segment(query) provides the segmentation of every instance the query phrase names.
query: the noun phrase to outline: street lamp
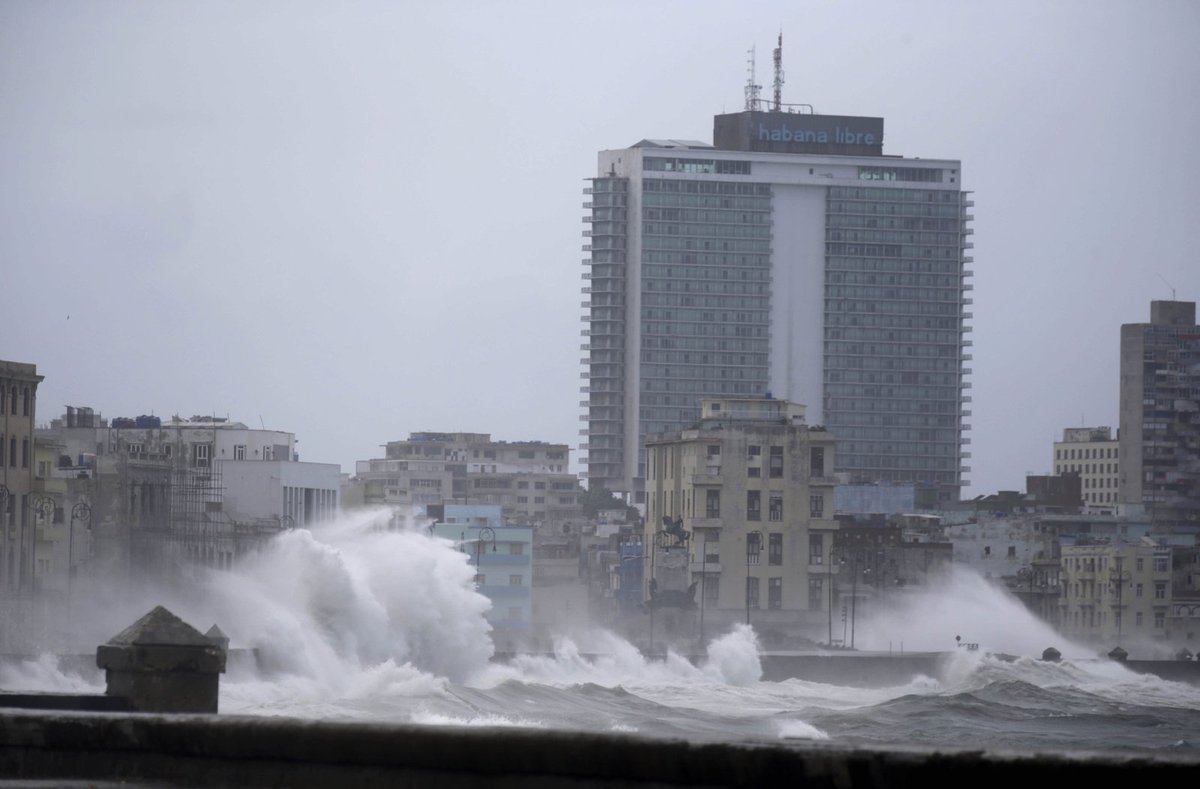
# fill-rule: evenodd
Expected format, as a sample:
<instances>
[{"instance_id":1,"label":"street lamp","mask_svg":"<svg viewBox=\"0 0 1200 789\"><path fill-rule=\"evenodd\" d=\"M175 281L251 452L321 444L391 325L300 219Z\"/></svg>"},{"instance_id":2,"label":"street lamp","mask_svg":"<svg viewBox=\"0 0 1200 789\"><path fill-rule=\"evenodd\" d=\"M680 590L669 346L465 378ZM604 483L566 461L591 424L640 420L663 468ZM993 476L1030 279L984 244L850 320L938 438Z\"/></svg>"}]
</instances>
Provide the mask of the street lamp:
<instances>
[{"instance_id":1,"label":"street lamp","mask_svg":"<svg viewBox=\"0 0 1200 789\"><path fill-rule=\"evenodd\" d=\"M708 546L709 542L709 532L705 531L704 539L702 549L702 559L701 582L700 594L701 598L700 611L700 642L702 649L705 642L705 614Z\"/></svg>"},{"instance_id":2,"label":"street lamp","mask_svg":"<svg viewBox=\"0 0 1200 789\"><path fill-rule=\"evenodd\" d=\"M86 530L90 522L91 508L87 503L79 502L72 507L68 536L67 598L66 602L67 606L66 615L68 627L70 627L73 578L75 574L75 569L73 557L74 525L77 520L83 523Z\"/></svg>"},{"instance_id":3,"label":"street lamp","mask_svg":"<svg viewBox=\"0 0 1200 789\"><path fill-rule=\"evenodd\" d=\"M652 659L654 652L654 611L656 607L657 583L655 576L656 557L657 549L662 547L665 551L678 544L677 539L673 533L663 530L658 530L654 535L651 545L651 572L649 584L649 654Z\"/></svg>"},{"instance_id":4,"label":"street lamp","mask_svg":"<svg viewBox=\"0 0 1200 789\"><path fill-rule=\"evenodd\" d=\"M762 532L759 530L752 530L747 532L746 537L746 586L745 590L746 612L746 624L750 626L750 590L751 586L750 581L750 569L752 562L757 565L761 549Z\"/></svg>"},{"instance_id":5,"label":"street lamp","mask_svg":"<svg viewBox=\"0 0 1200 789\"><path fill-rule=\"evenodd\" d=\"M1117 605L1116 618L1118 630L1118 648L1122 639L1123 613L1123 608L1122 601L1124 585L1131 579L1131 575L1129 571L1124 569L1118 564L1116 568L1110 572L1110 583L1116 584L1118 600Z\"/></svg>"},{"instance_id":6,"label":"street lamp","mask_svg":"<svg viewBox=\"0 0 1200 789\"><path fill-rule=\"evenodd\" d=\"M475 547L475 557L476 577L479 578L481 574L480 569L481 557L483 550L483 545L486 540L490 539L492 547L492 553L496 552L496 535L494 529L485 525L479 529L476 536Z\"/></svg>"}]
</instances>

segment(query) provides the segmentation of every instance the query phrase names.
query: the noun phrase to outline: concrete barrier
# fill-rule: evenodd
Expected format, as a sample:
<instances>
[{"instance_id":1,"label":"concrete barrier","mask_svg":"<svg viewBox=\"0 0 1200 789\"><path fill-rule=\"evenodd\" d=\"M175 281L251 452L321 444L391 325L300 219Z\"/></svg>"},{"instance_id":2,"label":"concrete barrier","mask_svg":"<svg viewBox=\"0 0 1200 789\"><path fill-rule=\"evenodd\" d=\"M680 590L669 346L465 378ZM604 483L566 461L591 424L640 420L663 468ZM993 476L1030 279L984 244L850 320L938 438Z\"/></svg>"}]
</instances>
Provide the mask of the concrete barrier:
<instances>
[{"instance_id":1,"label":"concrete barrier","mask_svg":"<svg viewBox=\"0 0 1200 789\"><path fill-rule=\"evenodd\" d=\"M1121 757L1110 754L1052 755L906 749L873 750L804 744L693 743L638 736L504 728L463 728L345 723L240 716L7 712L0 717L0 777L22 782L121 781L127 786L292 787L437 787L441 789L516 789L708 786L713 787L923 787L960 786L986 777L990 783L1030 781L1068 785L1138 780L1180 785L1195 780L1200 758Z\"/></svg>"}]
</instances>

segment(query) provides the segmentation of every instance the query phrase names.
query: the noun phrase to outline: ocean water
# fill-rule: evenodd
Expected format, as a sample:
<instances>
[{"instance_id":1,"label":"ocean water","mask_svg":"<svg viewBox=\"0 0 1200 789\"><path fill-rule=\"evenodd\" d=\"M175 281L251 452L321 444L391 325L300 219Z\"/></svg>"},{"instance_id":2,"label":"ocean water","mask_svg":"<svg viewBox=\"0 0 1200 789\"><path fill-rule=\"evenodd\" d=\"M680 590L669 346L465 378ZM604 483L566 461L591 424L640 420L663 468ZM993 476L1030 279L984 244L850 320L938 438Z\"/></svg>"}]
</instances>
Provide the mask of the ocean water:
<instances>
[{"instance_id":1,"label":"ocean water","mask_svg":"<svg viewBox=\"0 0 1200 789\"><path fill-rule=\"evenodd\" d=\"M217 622L233 646L258 650L262 670L234 660L221 680L221 713L468 727L489 726L615 732L700 741L794 743L1058 753L1123 753L1200 759L1200 687L1139 674L1066 641L985 580L959 572L940 589L909 598L901 609L880 611L856 624L856 645L864 650L950 651L950 662L938 677L918 677L895 687L866 688L799 681L763 682L760 648L753 629L742 624L711 639L696 662L669 651L665 659L648 660L632 645L610 632L592 630L561 637L551 654L518 656L506 663L493 663L486 599L474 591L468 558L451 544L419 533L379 531L380 513L363 513L311 531L292 530L234 572L210 573L185 594L147 591L147 600L120 603L96 597L94 610L80 620L92 643L101 643L158 603L202 630ZM99 677L66 671L52 654L0 669L0 689L103 692ZM1047 645L1060 649L1064 659L1056 664L1036 659ZM953 650L953 634L981 645L976 652Z\"/></svg>"}]
</instances>

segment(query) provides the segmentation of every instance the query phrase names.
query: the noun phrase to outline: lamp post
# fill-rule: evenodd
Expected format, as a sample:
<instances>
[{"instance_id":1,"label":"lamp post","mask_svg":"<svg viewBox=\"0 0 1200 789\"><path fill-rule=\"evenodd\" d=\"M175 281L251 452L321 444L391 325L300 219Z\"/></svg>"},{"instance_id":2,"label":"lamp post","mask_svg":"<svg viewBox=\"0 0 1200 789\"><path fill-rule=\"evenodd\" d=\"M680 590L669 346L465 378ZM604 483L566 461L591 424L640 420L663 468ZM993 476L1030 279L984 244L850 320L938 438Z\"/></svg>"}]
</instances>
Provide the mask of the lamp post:
<instances>
[{"instance_id":1,"label":"lamp post","mask_svg":"<svg viewBox=\"0 0 1200 789\"><path fill-rule=\"evenodd\" d=\"M750 568L752 563L757 564L761 549L762 532L759 530L752 530L747 532L746 537L746 586L745 590L746 612L746 624L751 625L750 612L750 591L751 585Z\"/></svg>"},{"instance_id":2,"label":"lamp post","mask_svg":"<svg viewBox=\"0 0 1200 789\"><path fill-rule=\"evenodd\" d=\"M1130 580L1131 576L1129 571L1123 569L1119 562L1116 568L1110 572L1110 583L1116 584L1117 590L1117 606L1116 617L1118 632L1118 641L1117 645L1119 648L1122 638L1123 614L1123 608L1122 601L1124 585Z\"/></svg>"},{"instance_id":3,"label":"lamp post","mask_svg":"<svg viewBox=\"0 0 1200 789\"><path fill-rule=\"evenodd\" d=\"M68 554L67 577L66 616L69 630L71 619L71 609L73 578L75 574L75 569L73 555L74 531L74 525L77 520L83 523L86 529L90 523L91 507L82 501L72 507L68 533Z\"/></svg>"},{"instance_id":4,"label":"lamp post","mask_svg":"<svg viewBox=\"0 0 1200 789\"><path fill-rule=\"evenodd\" d=\"M701 598L699 623L700 647L703 649L705 633L704 619L705 609L706 578L707 564L707 547L708 541L706 533L705 539L701 548L702 554L702 563L700 593Z\"/></svg>"},{"instance_id":5,"label":"lamp post","mask_svg":"<svg viewBox=\"0 0 1200 789\"><path fill-rule=\"evenodd\" d=\"M850 620L850 649L855 649L855 636L856 614L858 565L858 552L856 549L852 554L852 594Z\"/></svg>"},{"instance_id":6,"label":"lamp post","mask_svg":"<svg viewBox=\"0 0 1200 789\"><path fill-rule=\"evenodd\" d=\"M1017 572L1018 585L1023 581L1027 581L1028 585L1027 600L1027 607L1032 613L1034 609L1034 602L1033 591L1036 572L1032 568L1022 567Z\"/></svg>"},{"instance_id":7,"label":"lamp post","mask_svg":"<svg viewBox=\"0 0 1200 789\"><path fill-rule=\"evenodd\" d=\"M494 529L487 526L480 528L477 532L475 544L475 559L476 575L477 579L481 576L480 569L481 557L483 550L483 545L486 540L490 539L492 547L492 553L496 552L496 535ZM478 585L482 587L482 583L477 581Z\"/></svg>"}]
</instances>

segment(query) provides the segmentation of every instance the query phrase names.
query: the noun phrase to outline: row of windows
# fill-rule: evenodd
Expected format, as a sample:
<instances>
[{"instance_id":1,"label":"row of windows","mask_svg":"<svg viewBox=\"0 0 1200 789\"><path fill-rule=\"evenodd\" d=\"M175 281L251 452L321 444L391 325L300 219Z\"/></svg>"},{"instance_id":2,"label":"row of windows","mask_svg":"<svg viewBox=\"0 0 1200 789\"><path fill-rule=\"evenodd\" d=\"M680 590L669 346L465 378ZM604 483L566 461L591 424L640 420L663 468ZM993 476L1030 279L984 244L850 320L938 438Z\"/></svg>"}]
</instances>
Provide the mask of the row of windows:
<instances>
[{"instance_id":1,"label":"row of windows","mask_svg":"<svg viewBox=\"0 0 1200 789\"><path fill-rule=\"evenodd\" d=\"M918 245L945 246L958 247L962 239L960 233L915 232L900 230L847 230L832 228L826 230L826 241L845 241L869 243L896 242Z\"/></svg>"},{"instance_id":2,"label":"row of windows","mask_svg":"<svg viewBox=\"0 0 1200 789\"><path fill-rule=\"evenodd\" d=\"M953 416L940 416L909 414L902 414L898 415L857 413L850 412L845 414L839 415L838 424L849 426L901 427L938 428L958 428L958 418Z\"/></svg>"},{"instance_id":3,"label":"row of windows","mask_svg":"<svg viewBox=\"0 0 1200 789\"><path fill-rule=\"evenodd\" d=\"M909 259L930 259L941 258L947 260L958 260L959 249L943 247L936 248L915 246L906 244L871 244L826 242L826 254L830 256L855 256Z\"/></svg>"},{"instance_id":4,"label":"row of windows","mask_svg":"<svg viewBox=\"0 0 1200 789\"><path fill-rule=\"evenodd\" d=\"M955 372L930 373L904 372L899 374L887 373L864 372L850 369L836 370L827 369L825 378L828 383L851 384L883 384L900 385L900 387L891 390L899 396L906 396L906 387L919 386L930 386L957 387L961 377ZM843 391L851 391L850 387Z\"/></svg>"},{"instance_id":5,"label":"row of windows","mask_svg":"<svg viewBox=\"0 0 1200 789\"><path fill-rule=\"evenodd\" d=\"M832 424L829 420L838 414L856 411L865 411L885 413L908 413L957 414L960 408L957 397L935 400L930 395L917 400L900 401L895 398L896 392L890 388L873 388L882 393L870 397L886 397L886 400L877 399L871 400L847 399L847 393L861 389L871 391L872 387L858 387L840 385L828 388L831 396L826 422Z\"/></svg>"},{"instance_id":6,"label":"row of windows","mask_svg":"<svg viewBox=\"0 0 1200 789\"><path fill-rule=\"evenodd\" d=\"M643 160L643 171L654 171L697 173L738 174L748 175L751 171L751 162L747 161L714 160L710 159L679 158L657 157L645 156Z\"/></svg>"},{"instance_id":7,"label":"row of windows","mask_svg":"<svg viewBox=\"0 0 1200 789\"><path fill-rule=\"evenodd\" d=\"M649 307L716 307L753 309L765 311L769 309L769 301L767 296L753 297L728 295L722 296L694 296L676 293L654 293L648 292L643 295L642 304ZM765 286L747 286L756 289L763 289Z\"/></svg>"},{"instance_id":8,"label":"row of windows","mask_svg":"<svg viewBox=\"0 0 1200 789\"><path fill-rule=\"evenodd\" d=\"M770 270L770 259L768 255L707 253L659 251L657 252L643 252L642 259L643 264L659 264L695 266L700 268L679 271L670 269L664 270L661 265L654 266L644 265L642 271L643 276L670 277L687 277L693 279L726 279L728 271L733 267L744 267Z\"/></svg>"},{"instance_id":9,"label":"row of windows","mask_svg":"<svg viewBox=\"0 0 1200 789\"><path fill-rule=\"evenodd\" d=\"M854 328L847 331L832 328L831 332L837 332L835 338L839 337L869 339L873 337L885 338L880 331L868 331L873 328L884 329L910 329L917 328L949 330L941 336L947 339L937 341L958 344L962 320L957 317L918 317L887 314L851 314L826 311L826 326L836 326L865 327L869 330ZM893 339L889 331L885 339Z\"/></svg>"},{"instance_id":10,"label":"row of windows","mask_svg":"<svg viewBox=\"0 0 1200 789\"><path fill-rule=\"evenodd\" d=\"M841 368L857 366L862 368L862 364L856 365L849 358L853 356L862 356L873 357L886 354L908 357L933 359L957 358L957 348L944 342L937 345L936 332L911 332L906 337L910 342L884 343L879 344L838 340L831 338L825 342L825 354L832 368ZM922 333L928 338L922 342Z\"/></svg>"},{"instance_id":11,"label":"row of windows","mask_svg":"<svg viewBox=\"0 0 1200 789\"><path fill-rule=\"evenodd\" d=\"M950 231L961 233L964 223L959 219L920 217L882 217L871 215L828 214L826 218L826 226L830 228L879 228L909 230Z\"/></svg>"},{"instance_id":12,"label":"row of windows","mask_svg":"<svg viewBox=\"0 0 1200 789\"><path fill-rule=\"evenodd\" d=\"M0 467L29 468L30 458L30 442L28 437L22 438L20 442L20 453L18 456L18 440L16 436L9 437L7 454L5 451L4 434L0 432Z\"/></svg>"},{"instance_id":13,"label":"row of windows","mask_svg":"<svg viewBox=\"0 0 1200 789\"><path fill-rule=\"evenodd\" d=\"M0 385L0 414L6 413L6 405L10 415L18 415L18 406L20 401L20 415L28 417L31 413L32 405L32 396L30 386L19 387L15 384L6 390L4 386ZM6 391L7 393L7 404L6 401Z\"/></svg>"},{"instance_id":14,"label":"row of windows","mask_svg":"<svg viewBox=\"0 0 1200 789\"><path fill-rule=\"evenodd\" d=\"M858 177L862 180L891 181L929 182L943 182L943 170L928 168L897 167L860 166L858 170ZM867 191L877 191L868 189Z\"/></svg>"},{"instance_id":15,"label":"row of windows","mask_svg":"<svg viewBox=\"0 0 1200 789\"><path fill-rule=\"evenodd\" d=\"M911 217L925 217L961 219L961 211L957 205L905 204L890 203L886 204L871 203L837 202L828 204L828 211L841 214Z\"/></svg>"},{"instance_id":16,"label":"row of windows","mask_svg":"<svg viewBox=\"0 0 1200 789\"><path fill-rule=\"evenodd\" d=\"M1056 473L1060 474L1066 472L1085 473L1089 474L1102 473L1117 473L1117 463L1101 463L1099 464L1056 464Z\"/></svg>"},{"instance_id":17,"label":"row of windows","mask_svg":"<svg viewBox=\"0 0 1200 789\"><path fill-rule=\"evenodd\" d=\"M697 225L756 225L769 226L771 222L771 213L764 211L758 211L712 208L645 207L642 214L646 228L652 222L684 223L685 233L687 228Z\"/></svg>"},{"instance_id":18,"label":"row of windows","mask_svg":"<svg viewBox=\"0 0 1200 789\"><path fill-rule=\"evenodd\" d=\"M643 194L643 207L720 209L729 210L768 212L772 209L770 196L721 196L652 192Z\"/></svg>"},{"instance_id":19,"label":"row of windows","mask_svg":"<svg viewBox=\"0 0 1200 789\"><path fill-rule=\"evenodd\" d=\"M752 224L682 224L663 222L648 222L643 225L642 231L644 242L647 237L654 236L697 238L753 238L770 239L771 229L768 223Z\"/></svg>"},{"instance_id":20,"label":"row of windows","mask_svg":"<svg viewBox=\"0 0 1200 789\"><path fill-rule=\"evenodd\" d=\"M961 276L942 274L937 275L916 273L893 275L881 275L863 272L831 272L826 275L826 284L875 285L910 287L924 286L951 289L956 293L961 292Z\"/></svg>"},{"instance_id":21,"label":"row of windows","mask_svg":"<svg viewBox=\"0 0 1200 789\"><path fill-rule=\"evenodd\" d=\"M765 350L762 342L753 340L741 340L711 339L695 337L643 337L643 347L648 348L658 347L663 349L684 348L707 350L716 349L722 351L746 351L761 352Z\"/></svg>"},{"instance_id":22,"label":"row of windows","mask_svg":"<svg viewBox=\"0 0 1200 789\"><path fill-rule=\"evenodd\" d=\"M961 313L960 303L949 301L938 302L930 301L898 301L882 302L840 298L826 298L825 303L826 316L831 316L837 313L862 313L868 315L879 314L933 316L950 316L959 317Z\"/></svg>"},{"instance_id":23,"label":"row of windows","mask_svg":"<svg viewBox=\"0 0 1200 789\"><path fill-rule=\"evenodd\" d=\"M953 458L925 457L919 458L908 453L887 455L879 453L861 453L854 451L848 451L839 444L839 464L845 468L850 468L869 476L879 475L879 480L896 481L915 481L935 483L952 482L957 479L957 460ZM893 470L901 471L889 478L886 473Z\"/></svg>"},{"instance_id":24,"label":"row of windows","mask_svg":"<svg viewBox=\"0 0 1200 789\"><path fill-rule=\"evenodd\" d=\"M841 271L904 272L953 274L959 277L964 274L959 261L933 260L902 260L886 258L870 258L847 256L826 259L826 272Z\"/></svg>"},{"instance_id":25,"label":"row of windows","mask_svg":"<svg viewBox=\"0 0 1200 789\"><path fill-rule=\"evenodd\" d=\"M957 359L946 359L919 357L909 357L899 358L889 355L859 357L853 360L861 363L843 368L827 367L827 381L841 381L842 371L846 373L845 381L876 383L897 383L910 384L926 382L918 377L923 373L937 372L959 374L959 363Z\"/></svg>"},{"instance_id":26,"label":"row of windows","mask_svg":"<svg viewBox=\"0 0 1200 789\"><path fill-rule=\"evenodd\" d=\"M765 345L768 334L767 329L762 326L739 325L735 326L706 323L692 323L672 322L668 323L647 320L643 322L643 332L647 334L660 334L672 336L693 336L700 337L709 336L733 338L762 339L763 347L754 350L766 350Z\"/></svg>"},{"instance_id":27,"label":"row of windows","mask_svg":"<svg viewBox=\"0 0 1200 789\"><path fill-rule=\"evenodd\" d=\"M766 353L741 354L733 353L707 353L647 351L641 354L641 361L645 370L649 366L657 363L670 364L686 364L719 365L727 367L761 367L766 368L768 362Z\"/></svg>"},{"instance_id":28,"label":"row of windows","mask_svg":"<svg viewBox=\"0 0 1200 789\"><path fill-rule=\"evenodd\" d=\"M743 252L765 254L770 252L770 239L726 240L702 240L689 237L667 236L644 236L643 241L643 248L650 250L681 250Z\"/></svg>"},{"instance_id":29,"label":"row of windows","mask_svg":"<svg viewBox=\"0 0 1200 789\"><path fill-rule=\"evenodd\" d=\"M838 186L834 186L829 189L828 195L830 199L844 199L899 202L946 203L959 204L960 191L940 190Z\"/></svg>"},{"instance_id":30,"label":"row of windows","mask_svg":"<svg viewBox=\"0 0 1200 789\"><path fill-rule=\"evenodd\" d=\"M1118 447L1102 447L1100 448L1062 449L1055 449L1055 460L1095 459L1104 458L1118 458Z\"/></svg>"},{"instance_id":31,"label":"row of windows","mask_svg":"<svg viewBox=\"0 0 1200 789\"><path fill-rule=\"evenodd\" d=\"M651 179L643 180L643 192L657 192L691 194L732 195L770 197L771 189L770 184L708 181L657 179Z\"/></svg>"}]
</instances>

